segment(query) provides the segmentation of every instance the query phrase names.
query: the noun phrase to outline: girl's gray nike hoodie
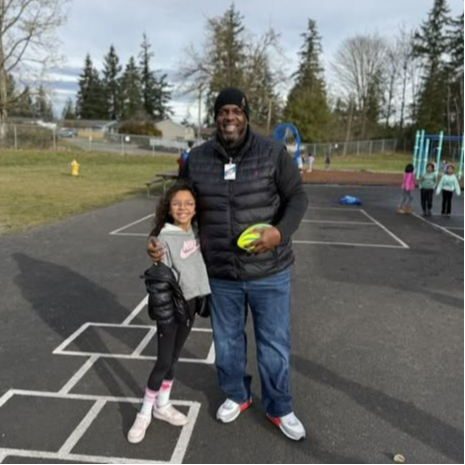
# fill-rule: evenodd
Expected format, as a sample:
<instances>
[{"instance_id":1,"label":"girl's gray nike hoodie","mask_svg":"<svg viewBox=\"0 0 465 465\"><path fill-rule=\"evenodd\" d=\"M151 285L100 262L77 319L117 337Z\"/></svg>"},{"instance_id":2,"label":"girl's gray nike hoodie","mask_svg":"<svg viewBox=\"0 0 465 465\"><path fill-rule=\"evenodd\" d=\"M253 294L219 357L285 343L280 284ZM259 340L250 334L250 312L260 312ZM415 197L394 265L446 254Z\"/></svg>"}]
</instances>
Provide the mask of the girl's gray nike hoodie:
<instances>
[{"instance_id":1,"label":"girl's gray nike hoodie","mask_svg":"<svg viewBox=\"0 0 465 465\"><path fill-rule=\"evenodd\" d=\"M201 253L199 240L197 235L191 227L187 232L177 226L166 222L158 237L165 249L165 255L162 261L173 270L186 300L190 300L196 297L207 295L211 293L205 264Z\"/></svg>"}]
</instances>

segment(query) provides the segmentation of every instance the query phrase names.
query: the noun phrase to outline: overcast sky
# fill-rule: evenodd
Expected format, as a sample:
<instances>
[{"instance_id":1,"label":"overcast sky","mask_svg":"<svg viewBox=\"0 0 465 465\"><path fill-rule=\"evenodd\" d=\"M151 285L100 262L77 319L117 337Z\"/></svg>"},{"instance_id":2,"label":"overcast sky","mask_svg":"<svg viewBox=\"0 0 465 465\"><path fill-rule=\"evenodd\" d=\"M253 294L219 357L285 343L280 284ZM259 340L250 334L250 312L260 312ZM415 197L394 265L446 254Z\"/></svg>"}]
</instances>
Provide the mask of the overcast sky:
<instances>
[{"instance_id":1,"label":"overcast sky","mask_svg":"<svg viewBox=\"0 0 465 465\"><path fill-rule=\"evenodd\" d=\"M60 111L67 96L75 99L78 75L82 72L85 57L88 52L99 71L103 57L108 51L113 44L123 66L131 55L138 56L144 31L154 51L153 68L163 70L172 81L175 77L180 63L185 56L184 50L191 42L199 51L205 42L205 19L220 16L230 7L232 2L227 0L70 0L67 24L58 32L61 42L59 51L66 59L61 68L51 75L55 108ZM425 20L434 0L290 0L284 1L262 0L234 0L234 6L243 15L246 28L258 38L271 26L280 34L281 45L289 61L289 72L295 71L297 54L302 44L301 34L306 31L308 18L315 20L322 40L324 64L328 63L343 40L359 33L377 33L389 37L394 37L402 24L408 29L416 27ZM197 114L197 104L194 97L179 97L176 92L172 107L175 112L174 119L179 122L189 112L194 119ZM452 14L456 17L463 12L463 0L447 0Z\"/></svg>"}]
</instances>

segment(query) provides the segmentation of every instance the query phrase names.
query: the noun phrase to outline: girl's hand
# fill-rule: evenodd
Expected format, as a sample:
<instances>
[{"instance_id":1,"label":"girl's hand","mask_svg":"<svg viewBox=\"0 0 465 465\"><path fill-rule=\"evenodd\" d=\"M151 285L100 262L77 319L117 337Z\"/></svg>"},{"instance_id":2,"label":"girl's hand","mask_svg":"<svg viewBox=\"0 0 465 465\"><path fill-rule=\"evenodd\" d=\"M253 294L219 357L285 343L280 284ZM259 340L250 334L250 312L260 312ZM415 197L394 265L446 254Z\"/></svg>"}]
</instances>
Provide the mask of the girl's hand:
<instances>
[{"instance_id":1,"label":"girl's hand","mask_svg":"<svg viewBox=\"0 0 465 465\"><path fill-rule=\"evenodd\" d=\"M154 236L150 236L147 241L147 243L146 250L151 259L154 263L158 263L161 262L164 256L165 252L163 247L158 239Z\"/></svg>"}]
</instances>

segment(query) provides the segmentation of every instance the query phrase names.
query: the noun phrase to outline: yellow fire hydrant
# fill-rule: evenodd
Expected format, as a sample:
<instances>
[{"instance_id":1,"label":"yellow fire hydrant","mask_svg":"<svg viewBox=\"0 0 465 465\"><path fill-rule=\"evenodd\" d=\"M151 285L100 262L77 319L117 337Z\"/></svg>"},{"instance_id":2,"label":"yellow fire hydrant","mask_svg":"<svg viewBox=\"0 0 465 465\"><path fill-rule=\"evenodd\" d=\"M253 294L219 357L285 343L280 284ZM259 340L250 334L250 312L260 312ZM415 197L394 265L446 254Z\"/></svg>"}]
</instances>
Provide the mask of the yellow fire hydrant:
<instances>
[{"instance_id":1,"label":"yellow fire hydrant","mask_svg":"<svg viewBox=\"0 0 465 465\"><path fill-rule=\"evenodd\" d=\"M79 176L79 170L80 166L79 163L75 160L73 160L70 164L71 171L71 175L74 176Z\"/></svg>"}]
</instances>

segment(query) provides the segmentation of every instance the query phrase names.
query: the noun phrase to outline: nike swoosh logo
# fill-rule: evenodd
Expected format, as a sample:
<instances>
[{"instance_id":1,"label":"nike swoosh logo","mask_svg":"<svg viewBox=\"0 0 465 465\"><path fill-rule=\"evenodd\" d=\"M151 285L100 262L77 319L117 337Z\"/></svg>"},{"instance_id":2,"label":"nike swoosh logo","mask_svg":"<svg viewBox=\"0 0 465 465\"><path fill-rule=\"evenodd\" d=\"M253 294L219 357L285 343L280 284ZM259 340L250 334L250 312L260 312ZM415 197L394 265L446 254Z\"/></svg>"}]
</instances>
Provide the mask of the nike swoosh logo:
<instances>
[{"instance_id":1,"label":"nike swoosh logo","mask_svg":"<svg viewBox=\"0 0 465 465\"><path fill-rule=\"evenodd\" d=\"M197 246L192 249L191 249L187 251L181 250L180 255L181 259L185 259L192 255L194 253L198 250L200 246L198 244Z\"/></svg>"}]
</instances>

